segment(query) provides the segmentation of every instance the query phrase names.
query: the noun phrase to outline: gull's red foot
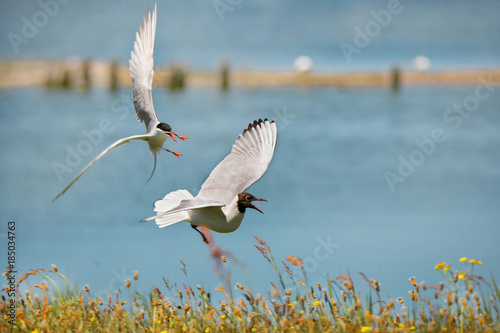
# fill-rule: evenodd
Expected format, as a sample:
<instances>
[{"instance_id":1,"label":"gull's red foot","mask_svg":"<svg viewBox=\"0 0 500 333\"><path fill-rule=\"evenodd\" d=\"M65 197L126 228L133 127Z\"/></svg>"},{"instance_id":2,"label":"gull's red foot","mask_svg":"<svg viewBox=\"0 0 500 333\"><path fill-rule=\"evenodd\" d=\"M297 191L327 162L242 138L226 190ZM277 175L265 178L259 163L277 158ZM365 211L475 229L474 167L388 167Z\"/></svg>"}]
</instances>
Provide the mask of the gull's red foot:
<instances>
[{"instance_id":1,"label":"gull's red foot","mask_svg":"<svg viewBox=\"0 0 500 333\"><path fill-rule=\"evenodd\" d=\"M199 230L196 225L191 224L191 227L199 233L203 239L203 240L205 244L209 244L209 242L205 235L204 234L204 233Z\"/></svg>"}]
</instances>

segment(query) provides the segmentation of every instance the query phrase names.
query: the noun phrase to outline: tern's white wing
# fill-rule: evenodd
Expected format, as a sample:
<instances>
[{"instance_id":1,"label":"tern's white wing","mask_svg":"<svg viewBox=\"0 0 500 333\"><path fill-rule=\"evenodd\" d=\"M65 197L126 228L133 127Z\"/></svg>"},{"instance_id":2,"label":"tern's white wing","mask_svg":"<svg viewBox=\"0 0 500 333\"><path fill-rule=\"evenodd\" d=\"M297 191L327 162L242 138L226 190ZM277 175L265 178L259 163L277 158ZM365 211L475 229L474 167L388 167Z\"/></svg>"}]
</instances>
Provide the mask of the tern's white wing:
<instances>
[{"instance_id":1,"label":"tern's white wing","mask_svg":"<svg viewBox=\"0 0 500 333\"><path fill-rule=\"evenodd\" d=\"M155 1L152 17L148 8L147 16L143 18L143 21L136 35L136 39L134 45L134 49L131 53L131 58L129 61L130 73L133 84L133 95L134 105L139 122L144 122L148 132L158 124L158 120L154 110L152 98L152 84L154 72L153 68L154 64L153 55L154 49L157 14L157 6Z\"/></svg>"},{"instance_id":2,"label":"tern's white wing","mask_svg":"<svg viewBox=\"0 0 500 333\"><path fill-rule=\"evenodd\" d=\"M119 140L115 142L104 150L81 171L55 198L51 201L53 202L68 190L83 174L85 172L98 160L106 154L113 149L129 142L132 140L139 140L148 141L150 137L149 135L135 135L133 136L127 137Z\"/></svg>"},{"instance_id":3,"label":"tern's white wing","mask_svg":"<svg viewBox=\"0 0 500 333\"><path fill-rule=\"evenodd\" d=\"M231 153L227 156L216 166L202 186L197 198L216 201L229 205L236 195L244 191L264 175L273 156L277 137L277 128L274 121L270 122L266 119L264 121L260 120L250 124L238 138L232 148Z\"/></svg>"}]
</instances>

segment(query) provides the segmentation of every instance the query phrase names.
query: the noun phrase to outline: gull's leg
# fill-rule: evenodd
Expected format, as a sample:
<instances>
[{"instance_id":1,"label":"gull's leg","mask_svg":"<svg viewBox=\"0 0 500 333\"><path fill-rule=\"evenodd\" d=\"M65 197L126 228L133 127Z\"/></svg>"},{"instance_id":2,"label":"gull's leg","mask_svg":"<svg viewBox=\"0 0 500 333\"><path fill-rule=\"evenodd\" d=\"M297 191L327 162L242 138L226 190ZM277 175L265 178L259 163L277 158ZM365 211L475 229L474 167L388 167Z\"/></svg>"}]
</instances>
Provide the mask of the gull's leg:
<instances>
[{"instance_id":1,"label":"gull's leg","mask_svg":"<svg viewBox=\"0 0 500 333\"><path fill-rule=\"evenodd\" d=\"M182 155L178 152L174 152L167 149L163 147L161 148L168 152L173 154L178 157L179 157Z\"/></svg>"},{"instance_id":2,"label":"gull's leg","mask_svg":"<svg viewBox=\"0 0 500 333\"><path fill-rule=\"evenodd\" d=\"M206 244L209 244L209 242L205 235L198 229L197 230L197 226L192 224L191 223L191 227L195 230L202 236L203 240Z\"/></svg>"}]
</instances>

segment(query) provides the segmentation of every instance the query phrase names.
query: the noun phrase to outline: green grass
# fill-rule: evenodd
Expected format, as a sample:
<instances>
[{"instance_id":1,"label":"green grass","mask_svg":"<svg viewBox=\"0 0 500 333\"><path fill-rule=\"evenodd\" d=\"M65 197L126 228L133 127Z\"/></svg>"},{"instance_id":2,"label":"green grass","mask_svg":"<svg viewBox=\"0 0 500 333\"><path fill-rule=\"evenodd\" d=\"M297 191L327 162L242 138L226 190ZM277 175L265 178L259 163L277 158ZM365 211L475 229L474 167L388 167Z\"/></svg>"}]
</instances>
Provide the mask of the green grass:
<instances>
[{"instance_id":1,"label":"green grass","mask_svg":"<svg viewBox=\"0 0 500 333\"><path fill-rule=\"evenodd\" d=\"M57 268L32 270L23 275L17 284L28 284L28 292L21 294L17 291L15 320L10 322L9 301L6 288L0 300L0 332L226 332L473 332L500 332L499 307L500 291L492 275L490 282L475 273L481 261L462 258L456 262L462 268L458 270L447 263L440 263L433 267L443 273L443 281L436 285L428 285L409 277L410 299L382 297L380 283L361 274L365 292L361 294L349 273L317 284L309 282L301 259L291 256L280 263L276 262L269 247L263 240L256 238L258 250L277 273L277 282L272 284L274 290L268 299L254 294L243 285L232 285L227 273L224 283L211 292L202 287L170 286L164 278L164 285L160 288L153 287L147 294L137 293L138 273L134 275L133 281L126 282L126 290L117 291L104 299L92 295L92 291L87 287L75 289L67 279ZM214 248L215 255L228 273L230 262ZM42 284L29 285L32 276L41 277ZM223 301L212 301L212 293L220 293ZM295 277L291 268L301 271L301 278ZM285 283L288 279L293 287L285 289ZM180 266L185 273L185 265Z\"/></svg>"}]
</instances>

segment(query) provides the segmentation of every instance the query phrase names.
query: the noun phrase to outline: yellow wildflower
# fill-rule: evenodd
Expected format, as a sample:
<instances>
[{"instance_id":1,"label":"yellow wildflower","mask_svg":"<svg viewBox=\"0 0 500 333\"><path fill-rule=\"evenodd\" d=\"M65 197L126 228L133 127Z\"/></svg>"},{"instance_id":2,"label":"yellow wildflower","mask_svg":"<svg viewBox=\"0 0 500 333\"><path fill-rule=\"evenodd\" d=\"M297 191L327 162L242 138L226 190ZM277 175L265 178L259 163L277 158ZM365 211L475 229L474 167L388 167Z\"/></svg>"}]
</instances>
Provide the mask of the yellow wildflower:
<instances>
[{"instance_id":1,"label":"yellow wildflower","mask_svg":"<svg viewBox=\"0 0 500 333\"><path fill-rule=\"evenodd\" d=\"M371 330L371 327L367 326L364 326L362 327L360 332L363 333L367 332Z\"/></svg>"},{"instance_id":2,"label":"yellow wildflower","mask_svg":"<svg viewBox=\"0 0 500 333\"><path fill-rule=\"evenodd\" d=\"M463 257L458 260L461 262L463 262L467 261L467 257Z\"/></svg>"},{"instance_id":3,"label":"yellow wildflower","mask_svg":"<svg viewBox=\"0 0 500 333\"><path fill-rule=\"evenodd\" d=\"M450 268L450 264L447 264L443 269L443 271L448 271Z\"/></svg>"},{"instance_id":4,"label":"yellow wildflower","mask_svg":"<svg viewBox=\"0 0 500 333\"><path fill-rule=\"evenodd\" d=\"M256 332L257 330L254 326L251 330L252 332Z\"/></svg>"},{"instance_id":5,"label":"yellow wildflower","mask_svg":"<svg viewBox=\"0 0 500 333\"><path fill-rule=\"evenodd\" d=\"M288 306L292 306L296 303L294 302L290 302L292 303L288 303Z\"/></svg>"},{"instance_id":6,"label":"yellow wildflower","mask_svg":"<svg viewBox=\"0 0 500 333\"><path fill-rule=\"evenodd\" d=\"M226 317L226 315L221 315L220 317L221 319L225 319Z\"/></svg>"},{"instance_id":7,"label":"yellow wildflower","mask_svg":"<svg viewBox=\"0 0 500 333\"><path fill-rule=\"evenodd\" d=\"M464 271L461 271L460 275L458 277L459 279L463 279L466 275Z\"/></svg>"},{"instance_id":8,"label":"yellow wildflower","mask_svg":"<svg viewBox=\"0 0 500 333\"><path fill-rule=\"evenodd\" d=\"M292 264L296 266L303 267L303 260L297 257L292 256L294 255L289 255L286 259L292 263Z\"/></svg>"},{"instance_id":9,"label":"yellow wildflower","mask_svg":"<svg viewBox=\"0 0 500 333\"><path fill-rule=\"evenodd\" d=\"M441 262L439 263L435 266L436 271L437 270L439 270L443 269L443 268L446 264L446 262Z\"/></svg>"},{"instance_id":10,"label":"yellow wildflower","mask_svg":"<svg viewBox=\"0 0 500 333\"><path fill-rule=\"evenodd\" d=\"M479 265L483 263L482 262L481 260L475 260L475 263Z\"/></svg>"},{"instance_id":11,"label":"yellow wildflower","mask_svg":"<svg viewBox=\"0 0 500 333\"><path fill-rule=\"evenodd\" d=\"M211 331L210 327L207 327L204 332L207 333Z\"/></svg>"},{"instance_id":12,"label":"yellow wildflower","mask_svg":"<svg viewBox=\"0 0 500 333\"><path fill-rule=\"evenodd\" d=\"M317 301L313 302L314 307L315 306L317 306L321 303L318 301Z\"/></svg>"}]
</instances>

